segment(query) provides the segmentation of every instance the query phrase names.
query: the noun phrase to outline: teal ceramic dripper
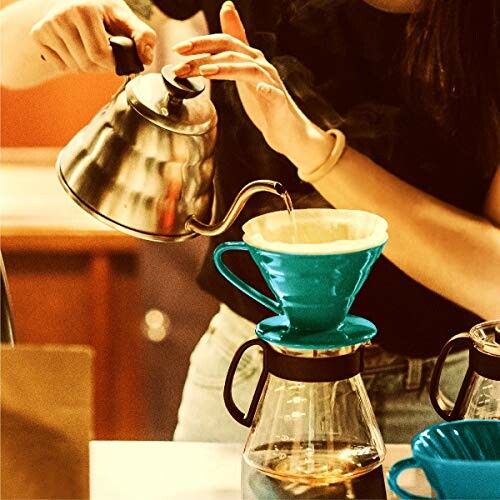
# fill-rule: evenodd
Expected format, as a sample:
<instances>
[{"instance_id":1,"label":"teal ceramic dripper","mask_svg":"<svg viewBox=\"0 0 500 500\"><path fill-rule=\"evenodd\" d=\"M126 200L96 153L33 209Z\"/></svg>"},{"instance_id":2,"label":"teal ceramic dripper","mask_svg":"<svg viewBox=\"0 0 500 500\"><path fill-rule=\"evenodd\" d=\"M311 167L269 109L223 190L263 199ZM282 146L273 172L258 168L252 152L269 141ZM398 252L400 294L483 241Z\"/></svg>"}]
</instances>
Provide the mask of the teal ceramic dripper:
<instances>
[{"instance_id":1,"label":"teal ceramic dripper","mask_svg":"<svg viewBox=\"0 0 500 500\"><path fill-rule=\"evenodd\" d=\"M273 212L252 219L243 226L244 234L243 241L222 243L214 252L215 264L222 275L243 292L276 314L257 325L257 335L267 341L288 347L317 349L339 347L365 342L376 334L376 327L368 320L348 314L357 294L366 280L373 265L380 255L387 240L387 225L384 219L374 214L360 211L327 209L306 209L294 211L295 227L288 211ZM276 299L271 299L248 284L228 268L223 261L223 254L229 251L248 251Z\"/></svg>"}]
</instances>

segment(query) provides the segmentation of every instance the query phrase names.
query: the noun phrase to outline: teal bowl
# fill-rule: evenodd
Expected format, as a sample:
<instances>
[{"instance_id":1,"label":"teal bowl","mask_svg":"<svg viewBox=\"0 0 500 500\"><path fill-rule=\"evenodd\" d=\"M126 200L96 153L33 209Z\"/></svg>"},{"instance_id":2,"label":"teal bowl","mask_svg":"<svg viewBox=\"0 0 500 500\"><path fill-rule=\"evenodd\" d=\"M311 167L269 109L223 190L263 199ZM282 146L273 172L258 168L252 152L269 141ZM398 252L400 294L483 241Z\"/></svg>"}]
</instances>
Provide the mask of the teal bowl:
<instances>
[{"instance_id":1,"label":"teal bowl","mask_svg":"<svg viewBox=\"0 0 500 500\"><path fill-rule=\"evenodd\" d=\"M441 423L428 427L414 437L412 441L412 457L398 462L390 470L388 480L390 488L403 499L421 498L401 488L396 481L403 470L411 468L419 468L423 469L429 483L439 498L460 499L500 499L500 421L490 420L463 420Z\"/></svg>"}]
</instances>

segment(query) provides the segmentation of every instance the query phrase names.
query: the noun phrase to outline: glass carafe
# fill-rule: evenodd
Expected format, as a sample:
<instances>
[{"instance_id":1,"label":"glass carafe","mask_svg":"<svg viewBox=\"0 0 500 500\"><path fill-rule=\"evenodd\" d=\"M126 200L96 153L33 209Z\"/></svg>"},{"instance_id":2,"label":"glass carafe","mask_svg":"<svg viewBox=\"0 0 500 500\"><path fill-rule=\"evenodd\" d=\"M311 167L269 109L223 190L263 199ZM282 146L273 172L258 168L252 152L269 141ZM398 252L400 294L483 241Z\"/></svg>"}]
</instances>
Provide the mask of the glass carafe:
<instances>
[{"instance_id":1,"label":"glass carafe","mask_svg":"<svg viewBox=\"0 0 500 500\"><path fill-rule=\"evenodd\" d=\"M433 405L440 416L446 420L467 419L500 419L500 320L479 323L473 327L470 332L456 335L445 344L438 358L432 375L430 392ZM450 402L440 391L439 384L444 361L452 348L465 343L469 350L469 365L455 402Z\"/></svg>"},{"instance_id":2,"label":"glass carafe","mask_svg":"<svg viewBox=\"0 0 500 500\"><path fill-rule=\"evenodd\" d=\"M385 448L361 376L361 349L357 346L322 351L308 350L295 350L279 348L257 338L244 344L236 354L229 371L225 389L226 406L234 418L251 429L244 448L242 467L242 498L385 498L385 489L380 466L385 454ZM264 351L263 371L248 412L245 416L235 405L231 395L232 379L238 363L245 350L258 344Z\"/></svg>"}]
</instances>

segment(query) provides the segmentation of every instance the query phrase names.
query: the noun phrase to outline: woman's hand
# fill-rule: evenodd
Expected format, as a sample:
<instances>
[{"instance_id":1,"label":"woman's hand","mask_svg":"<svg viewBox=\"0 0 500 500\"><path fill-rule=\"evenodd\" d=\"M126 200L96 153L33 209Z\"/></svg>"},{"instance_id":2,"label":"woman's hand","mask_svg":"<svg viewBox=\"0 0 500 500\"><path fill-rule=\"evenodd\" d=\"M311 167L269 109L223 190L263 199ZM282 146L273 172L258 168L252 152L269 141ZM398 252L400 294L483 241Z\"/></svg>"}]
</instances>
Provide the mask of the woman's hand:
<instances>
[{"instance_id":1,"label":"woman's hand","mask_svg":"<svg viewBox=\"0 0 500 500\"><path fill-rule=\"evenodd\" d=\"M221 9L220 18L223 33L193 38L175 45L172 49L185 56L195 56L206 54L198 58L192 58L186 63L177 65L174 70L178 77L204 76L209 79L220 80L232 80L236 82L241 101L247 114L254 124L262 133L267 143L276 151L286 156L304 172L317 168L327 157L333 146L334 139L322 131L303 114L289 95L275 67L267 61L262 52L249 46L243 25L233 3L229 1L224 3Z\"/></svg>"},{"instance_id":2,"label":"woman's hand","mask_svg":"<svg viewBox=\"0 0 500 500\"><path fill-rule=\"evenodd\" d=\"M37 46L44 61L61 72L96 72L112 70L114 66L112 51L108 41L109 35L123 35L134 39L140 59L145 64L151 64L156 37L155 32L137 17L123 0L56 0L41 19L33 26L30 33Z\"/></svg>"}]
</instances>

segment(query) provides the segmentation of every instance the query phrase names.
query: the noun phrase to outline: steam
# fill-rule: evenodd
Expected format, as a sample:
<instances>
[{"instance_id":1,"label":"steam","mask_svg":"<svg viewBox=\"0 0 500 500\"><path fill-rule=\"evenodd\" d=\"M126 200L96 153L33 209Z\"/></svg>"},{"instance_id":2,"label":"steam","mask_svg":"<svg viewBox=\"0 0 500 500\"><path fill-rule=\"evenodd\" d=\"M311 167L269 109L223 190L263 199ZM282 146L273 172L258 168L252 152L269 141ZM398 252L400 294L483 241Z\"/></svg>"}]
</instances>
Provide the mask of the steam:
<instances>
[{"instance_id":1,"label":"steam","mask_svg":"<svg viewBox=\"0 0 500 500\"><path fill-rule=\"evenodd\" d=\"M315 84L313 73L296 58L292 56L285 55L272 58L272 62L278 70L289 92L302 110L310 119L323 129L338 128L342 129L347 135L351 144L364 153L372 157L375 161L391 157L399 125L399 108L374 102L367 101L359 103L350 109L343 115L334 108L331 103L323 97Z\"/></svg>"}]
</instances>

